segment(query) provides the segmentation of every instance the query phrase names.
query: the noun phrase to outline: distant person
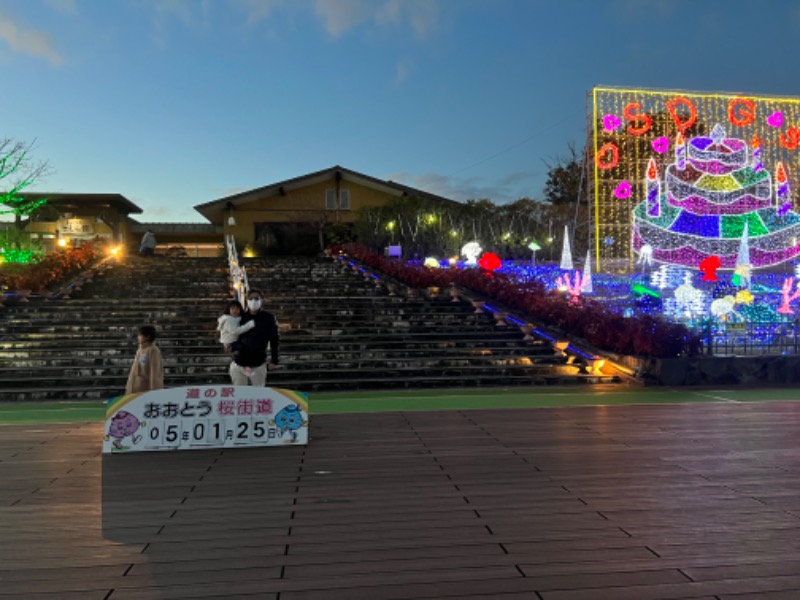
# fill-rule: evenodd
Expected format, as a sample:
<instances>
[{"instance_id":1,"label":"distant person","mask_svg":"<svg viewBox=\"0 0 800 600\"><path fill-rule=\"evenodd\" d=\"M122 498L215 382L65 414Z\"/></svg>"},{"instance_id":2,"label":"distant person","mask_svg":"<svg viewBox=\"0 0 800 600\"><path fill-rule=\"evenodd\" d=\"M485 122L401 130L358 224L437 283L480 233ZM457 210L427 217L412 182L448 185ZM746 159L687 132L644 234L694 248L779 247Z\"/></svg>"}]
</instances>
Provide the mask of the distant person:
<instances>
[{"instance_id":1,"label":"distant person","mask_svg":"<svg viewBox=\"0 0 800 600\"><path fill-rule=\"evenodd\" d=\"M247 311L242 318L243 325L251 321L256 324L250 331L246 332L239 337L239 352L234 357L229 369L232 383L237 386L242 385L265 386L268 371L276 368L279 362L279 331L277 319L273 314L263 309L263 296L260 291L255 289L248 292L247 299ZM267 350L268 346L271 358L267 364Z\"/></svg>"},{"instance_id":2,"label":"distant person","mask_svg":"<svg viewBox=\"0 0 800 600\"><path fill-rule=\"evenodd\" d=\"M235 356L237 355L241 346L238 340L240 335L254 328L256 323L253 319L241 325L241 318L244 311L240 303L235 300L231 300L226 307L226 312L218 318L218 324L217 329L220 333L220 341L224 346L226 351L231 353Z\"/></svg>"},{"instance_id":3,"label":"distant person","mask_svg":"<svg viewBox=\"0 0 800 600\"><path fill-rule=\"evenodd\" d=\"M125 392L127 394L140 393L164 388L164 372L161 351L155 343L156 335L155 327L148 325L139 327L137 339L139 346L130 371Z\"/></svg>"},{"instance_id":4,"label":"distant person","mask_svg":"<svg viewBox=\"0 0 800 600\"><path fill-rule=\"evenodd\" d=\"M142 238L140 245L140 255L145 256L153 256L155 248L157 244L156 238L152 230L147 229Z\"/></svg>"}]
</instances>

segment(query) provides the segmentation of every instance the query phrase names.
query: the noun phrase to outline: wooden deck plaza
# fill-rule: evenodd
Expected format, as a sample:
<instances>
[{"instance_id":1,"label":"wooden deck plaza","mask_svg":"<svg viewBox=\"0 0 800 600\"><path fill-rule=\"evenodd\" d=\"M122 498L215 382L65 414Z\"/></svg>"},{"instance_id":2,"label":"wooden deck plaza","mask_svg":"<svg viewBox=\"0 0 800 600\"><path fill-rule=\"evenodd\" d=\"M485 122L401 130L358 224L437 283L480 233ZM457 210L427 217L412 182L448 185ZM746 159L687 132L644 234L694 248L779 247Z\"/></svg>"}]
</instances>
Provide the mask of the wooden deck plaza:
<instances>
[{"instance_id":1,"label":"wooden deck plaza","mask_svg":"<svg viewBox=\"0 0 800 600\"><path fill-rule=\"evenodd\" d=\"M310 445L304 447L216 450L101 456L101 424L0 426L0 598L48 599L251 598L288 600L415 599L419 598L584 600L719 599L800 599L800 402L766 402L326 415L312 416Z\"/></svg>"}]
</instances>

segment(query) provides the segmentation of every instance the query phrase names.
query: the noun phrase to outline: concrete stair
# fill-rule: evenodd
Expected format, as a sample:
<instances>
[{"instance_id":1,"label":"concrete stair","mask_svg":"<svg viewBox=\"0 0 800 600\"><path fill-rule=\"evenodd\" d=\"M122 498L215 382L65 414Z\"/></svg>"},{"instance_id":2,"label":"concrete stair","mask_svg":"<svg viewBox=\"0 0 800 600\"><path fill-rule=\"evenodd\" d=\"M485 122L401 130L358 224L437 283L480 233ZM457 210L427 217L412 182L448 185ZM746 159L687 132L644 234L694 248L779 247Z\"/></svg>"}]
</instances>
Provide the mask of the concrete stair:
<instances>
[{"instance_id":1,"label":"concrete stair","mask_svg":"<svg viewBox=\"0 0 800 600\"><path fill-rule=\"evenodd\" d=\"M555 353L548 343L525 341L518 328L498 326L491 314L477 314L468 302L452 302L448 296L438 298L390 296L385 288L325 258L288 257L248 262L249 285L265 292L267 309L276 314L281 326L281 367L269 374L268 385L306 391L436 387L464 387L615 382L615 377L588 374ZM227 367L230 361L216 337L216 320L230 296L224 259L141 257L132 256L106 270L68 300L37 300L0 309L0 401L102 399L122 394L136 346L136 328L144 323L156 325L165 366L165 382L168 387L228 383Z\"/></svg>"}]
</instances>

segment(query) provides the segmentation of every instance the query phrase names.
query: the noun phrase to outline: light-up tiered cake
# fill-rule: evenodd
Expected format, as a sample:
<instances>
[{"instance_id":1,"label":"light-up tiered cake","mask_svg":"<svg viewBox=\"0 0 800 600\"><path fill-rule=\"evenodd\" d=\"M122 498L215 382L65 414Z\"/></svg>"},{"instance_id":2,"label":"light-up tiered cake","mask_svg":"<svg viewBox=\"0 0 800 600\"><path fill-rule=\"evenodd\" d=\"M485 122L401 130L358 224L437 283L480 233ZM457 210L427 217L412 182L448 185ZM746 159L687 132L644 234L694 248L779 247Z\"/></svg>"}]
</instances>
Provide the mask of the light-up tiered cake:
<instances>
[{"instance_id":1,"label":"light-up tiered cake","mask_svg":"<svg viewBox=\"0 0 800 600\"><path fill-rule=\"evenodd\" d=\"M654 159L649 160L646 176L646 199L637 205L634 211L634 248L638 253L645 244L653 249L653 259L660 262L697 268L701 261L711 256L719 257L722 268L734 268L742 236L747 232L752 267L764 267L781 263L800 254L800 215L793 211L787 175L782 163L777 164L774 188L771 175L762 163L759 141L756 137L749 152L747 144L742 139L728 138L720 125L715 125L710 137L695 137L687 140L679 133L675 142L675 161L667 166L664 185Z\"/></svg>"}]
</instances>

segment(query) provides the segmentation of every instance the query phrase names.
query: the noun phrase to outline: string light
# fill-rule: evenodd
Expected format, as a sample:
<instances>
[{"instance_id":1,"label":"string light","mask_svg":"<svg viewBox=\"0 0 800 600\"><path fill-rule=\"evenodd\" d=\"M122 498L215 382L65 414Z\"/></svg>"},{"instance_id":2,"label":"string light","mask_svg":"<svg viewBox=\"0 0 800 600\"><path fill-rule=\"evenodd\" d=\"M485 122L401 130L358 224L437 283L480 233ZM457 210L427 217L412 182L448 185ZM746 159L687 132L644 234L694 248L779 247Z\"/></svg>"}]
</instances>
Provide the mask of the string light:
<instances>
[{"instance_id":1,"label":"string light","mask_svg":"<svg viewBox=\"0 0 800 600\"><path fill-rule=\"evenodd\" d=\"M739 243L747 224L753 268L777 265L800 255L800 215L793 211L792 190L797 189L797 151L800 147L800 98L780 98L712 93L695 93L597 87L593 92L595 168L595 261L600 269L606 260L622 259L633 265L636 252L645 245L652 246L654 261L695 268L708 256L719 256L722 269L735 269ZM785 182L778 181L779 162L784 172ZM674 141L674 154L668 154L670 141ZM616 240L614 244L603 244L608 239ZM654 163L656 176L651 176Z\"/></svg>"}]
</instances>

